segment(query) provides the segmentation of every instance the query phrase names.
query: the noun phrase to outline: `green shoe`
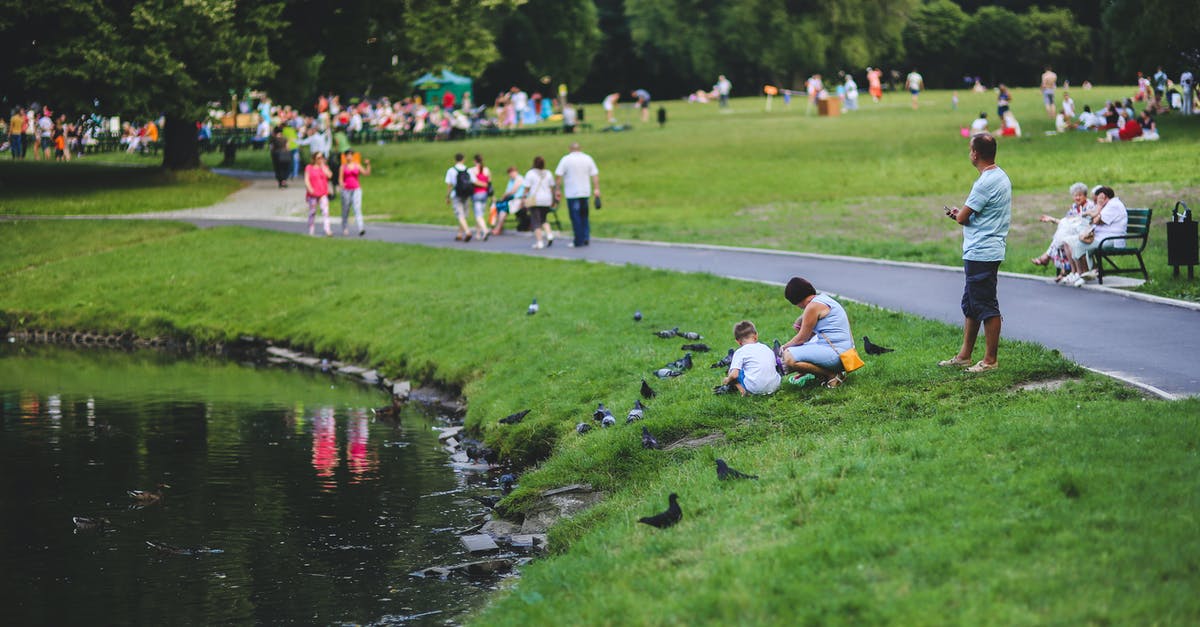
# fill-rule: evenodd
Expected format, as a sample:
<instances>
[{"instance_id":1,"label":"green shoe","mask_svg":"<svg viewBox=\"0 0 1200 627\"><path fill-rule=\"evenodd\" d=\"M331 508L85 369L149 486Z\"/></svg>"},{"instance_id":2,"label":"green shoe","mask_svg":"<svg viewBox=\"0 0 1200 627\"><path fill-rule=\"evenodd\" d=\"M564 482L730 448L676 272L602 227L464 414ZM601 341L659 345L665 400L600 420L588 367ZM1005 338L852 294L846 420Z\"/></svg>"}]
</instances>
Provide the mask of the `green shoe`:
<instances>
[{"instance_id":1,"label":"green shoe","mask_svg":"<svg viewBox=\"0 0 1200 627\"><path fill-rule=\"evenodd\" d=\"M785 381L789 384L801 387L808 385L816 381L816 376L810 373L800 374L802 373L793 373L785 377Z\"/></svg>"}]
</instances>

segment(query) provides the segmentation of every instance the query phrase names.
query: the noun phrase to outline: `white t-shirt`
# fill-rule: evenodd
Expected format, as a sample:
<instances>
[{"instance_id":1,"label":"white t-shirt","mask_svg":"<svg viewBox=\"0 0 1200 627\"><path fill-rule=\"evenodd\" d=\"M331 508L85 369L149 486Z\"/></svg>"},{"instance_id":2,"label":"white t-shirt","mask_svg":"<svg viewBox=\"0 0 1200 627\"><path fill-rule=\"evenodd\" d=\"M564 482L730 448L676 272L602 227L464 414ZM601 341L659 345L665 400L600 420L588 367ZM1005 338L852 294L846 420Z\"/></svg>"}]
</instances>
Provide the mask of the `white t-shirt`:
<instances>
[{"instance_id":1,"label":"white t-shirt","mask_svg":"<svg viewBox=\"0 0 1200 627\"><path fill-rule=\"evenodd\" d=\"M988 122L986 118L981 117L974 120L971 125L971 133L977 133L986 132L988 127Z\"/></svg>"},{"instance_id":2,"label":"white t-shirt","mask_svg":"<svg viewBox=\"0 0 1200 627\"><path fill-rule=\"evenodd\" d=\"M907 83L907 87L911 90L918 90L921 88L923 80L922 76L916 72L911 72L907 77L906 81Z\"/></svg>"},{"instance_id":3,"label":"white t-shirt","mask_svg":"<svg viewBox=\"0 0 1200 627\"><path fill-rule=\"evenodd\" d=\"M53 121L47 116L42 116L38 121L38 126L42 137L49 137L52 135L53 127Z\"/></svg>"},{"instance_id":4,"label":"white t-shirt","mask_svg":"<svg viewBox=\"0 0 1200 627\"><path fill-rule=\"evenodd\" d=\"M457 163L447 170L445 176L445 183L450 186L449 194L453 199L454 195L454 191L453 186L456 185L458 172L467 170L465 164Z\"/></svg>"},{"instance_id":5,"label":"white t-shirt","mask_svg":"<svg viewBox=\"0 0 1200 627\"><path fill-rule=\"evenodd\" d=\"M1095 225L1094 230L1096 243L1109 236L1122 235L1127 232L1128 220L1127 208L1119 198L1114 197L1107 202L1100 212L1101 223ZM1125 240L1112 240L1106 245L1121 247L1125 245Z\"/></svg>"},{"instance_id":6,"label":"white t-shirt","mask_svg":"<svg viewBox=\"0 0 1200 627\"><path fill-rule=\"evenodd\" d=\"M512 96L512 103L516 111L523 112L527 107L528 97L525 91L519 91Z\"/></svg>"},{"instance_id":7,"label":"white t-shirt","mask_svg":"<svg viewBox=\"0 0 1200 627\"><path fill-rule=\"evenodd\" d=\"M742 372L742 382L748 394L771 394L778 390L781 382L781 378L776 369L775 356L771 348L759 342L741 345L733 354L729 371L738 370Z\"/></svg>"},{"instance_id":8,"label":"white t-shirt","mask_svg":"<svg viewBox=\"0 0 1200 627\"><path fill-rule=\"evenodd\" d=\"M524 206L533 207L549 207L553 202L553 191L555 184L554 175L547 170L530 169L523 177L526 185Z\"/></svg>"},{"instance_id":9,"label":"white t-shirt","mask_svg":"<svg viewBox=\"0 0 1200 627\"><path fill-rule=\"evenodd\" d=\"M598 169L593 159L585 153L578 151L573 151L564 156L558 164L555 170L555 176L563 176L563 195L567 198L586 198L592 196L591 177L598 175Z\"/></svg>"}]
</instances>

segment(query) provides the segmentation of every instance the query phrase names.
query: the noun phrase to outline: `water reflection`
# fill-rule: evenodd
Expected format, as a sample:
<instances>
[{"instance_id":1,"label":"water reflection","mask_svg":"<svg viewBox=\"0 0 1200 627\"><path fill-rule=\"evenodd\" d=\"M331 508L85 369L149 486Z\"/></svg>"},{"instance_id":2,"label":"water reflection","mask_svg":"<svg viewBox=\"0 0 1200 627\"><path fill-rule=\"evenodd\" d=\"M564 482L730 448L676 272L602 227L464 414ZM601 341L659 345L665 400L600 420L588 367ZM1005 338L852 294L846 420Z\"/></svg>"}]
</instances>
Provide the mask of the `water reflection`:
<instances>
[{"instance_id":1,"label":"water reflection","mask_svg":"<svg viewBox=\"0 0 1200 627\"><path fill-rule=\"evenodd\" d=\"M482 510L461 493L480 489L488 477L453 471L436 440L435 419L409 410L396 426L374 420L370 408L387 402L379 392L327 377L249 368L223 362L181 362L156 354L81 353L44 349L15 351L0 347L0 513L0 588L6 595L5 624L80 624L101 615L106 623L219 623L316 624L408 621L444 623L475 603L481 589L455 581L417 580L407 574L422 567L468 560L456 537ZM132 510L126 490L151 489L158 483L171 484L160 502ZM107 518L112 523L76 534L73 517ZM62 603L61 591L70 590L70 603Z\"/></svg>"}]
</instances>

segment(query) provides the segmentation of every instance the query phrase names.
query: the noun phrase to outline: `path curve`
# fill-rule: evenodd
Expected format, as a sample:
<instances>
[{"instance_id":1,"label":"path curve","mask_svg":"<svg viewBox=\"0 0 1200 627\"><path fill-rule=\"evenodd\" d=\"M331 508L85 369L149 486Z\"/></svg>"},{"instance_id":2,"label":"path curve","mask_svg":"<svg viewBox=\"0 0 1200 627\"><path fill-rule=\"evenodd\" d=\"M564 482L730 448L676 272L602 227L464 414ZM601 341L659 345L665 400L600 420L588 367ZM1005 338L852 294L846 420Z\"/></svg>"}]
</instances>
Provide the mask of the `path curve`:
<instances>
[{"instance_id":1,"label":"path curve","mask_svg":"<svg viewBox=\"0 0 1200 627\"><path fill-rule=\"evenodd\" d=\"M529 234L511 234L466 244L453 241L453 227L392 223L368 223L365 239L437 247L635 265L782 285L791 276L802 275L832 292L854 300L957 325L963 323L959 308L963 279L959 268L931 265L746 248L604 239L593 239L593 245L577 249L568 248L565 241L548 249L532 250ZM1065 288L1045 278L1003 272L998 290L1004 317L1004 337L1034 342L1057 350L1084 367L1128 382L1167 399L1200 395L1200 304L1129 293L1105 287ZM209 207L127 217L183 220L204 227L235 225L302 234L307 216L299 190L280 191L273 180L258 174L216 171L249 180L249 184L222 203Z\"/></svg>"}]
</instances>

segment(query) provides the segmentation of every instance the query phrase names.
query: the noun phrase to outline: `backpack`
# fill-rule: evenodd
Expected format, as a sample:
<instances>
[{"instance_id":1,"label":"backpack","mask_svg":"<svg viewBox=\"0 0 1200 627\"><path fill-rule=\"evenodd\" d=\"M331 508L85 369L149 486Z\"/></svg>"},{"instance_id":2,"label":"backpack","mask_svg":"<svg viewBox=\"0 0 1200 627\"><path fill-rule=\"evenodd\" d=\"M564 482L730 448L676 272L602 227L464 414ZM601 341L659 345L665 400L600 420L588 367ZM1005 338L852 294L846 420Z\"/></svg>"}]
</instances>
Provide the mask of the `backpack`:
<instances>
[{"instance_id":1,"label":"backpack","mask_svg":"<svg viewBox=\"0 0 1200 627\"><path fill-rule=\"evenodd\" d=\"M456 180L454 187L454 196L461 199L472 198L474 191L474 184L471 175L467 169L457 170Z\"/></svg>"}]
</instances>

